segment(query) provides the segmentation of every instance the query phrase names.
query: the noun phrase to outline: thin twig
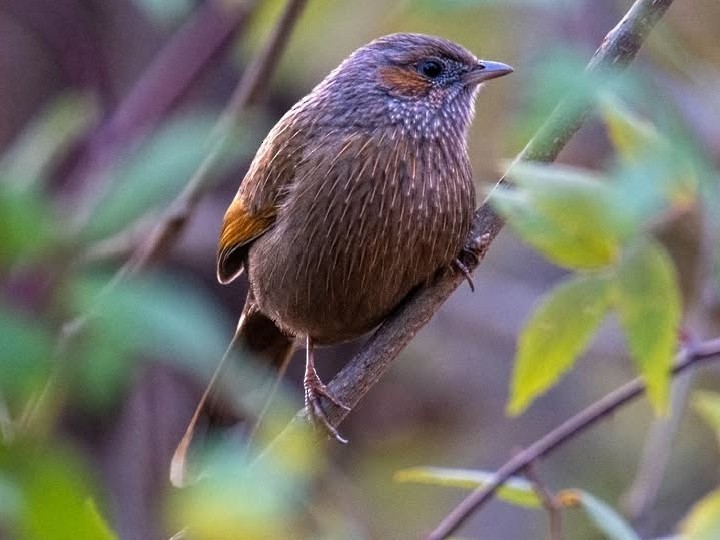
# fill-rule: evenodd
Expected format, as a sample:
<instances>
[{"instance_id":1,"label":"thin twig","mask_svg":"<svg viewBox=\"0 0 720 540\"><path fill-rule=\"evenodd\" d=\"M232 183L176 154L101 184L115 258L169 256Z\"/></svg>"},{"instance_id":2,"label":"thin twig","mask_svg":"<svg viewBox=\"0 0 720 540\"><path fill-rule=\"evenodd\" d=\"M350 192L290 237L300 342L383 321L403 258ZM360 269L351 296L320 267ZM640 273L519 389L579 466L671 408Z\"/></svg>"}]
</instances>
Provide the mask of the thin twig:
<instances>
[{"instance_id":1,"label":"thin twig","mask_svg":"<svg viewBox=\"0 0 720 540\"><path fill-rule=\"evenodd\" d=\"M431 540L441 540L457 530L469 516L491 500L498 488L504 484L510 477L523 471L530 464L536 462L576 436L644 393L646 388L643 379L637 378L612 392L574 416L517 454L498 469L493 480L472 493L453 510L427 538ZM673 377L699 362L720 356L720 338L689 346L681 351L671 373Z\"/></svg>"},{"instance_id":2,"label":"thin twig","mask_svg":"<svg viewBox=\"0 0 720 540\"><path fill-rule=\"evenodd\" d=\"M465 279L461 273L445 272L432 285L417 291L377 330L360 351L329 384L331 392L343 403L352 409L381 377L399 353ZM587 71L594 72L624 68L633 60L648 33L674 0L637 0L622 20L608 34L588 64ZM553 161L579 128L587 115L589 106L581 109L562 102L515 160ZM470 271L474 271L482 261L489 246L499 233L505 223L486 201L475 213L470 238L480 240L481 249L477 259L464 261ZM349 412L325 399L323 405L330 423L336 427ZM292 430L304 415L302 410L285 430Z\"/></svg>"},{"instance_id":3,"label":"thin twig","mask_svg":"<svg viewBox=\"0 0 720 540\"><path fill-rule=\"evenodd\" d=\"M547 511L549 522L549 532L551 540L562 540L562 508L558 503L555 496L542 481L537 472L535 463L531 463L524 469L524 474L531 483L535 492L540 499L543 507Z\"/></svg>"}]
</instances>

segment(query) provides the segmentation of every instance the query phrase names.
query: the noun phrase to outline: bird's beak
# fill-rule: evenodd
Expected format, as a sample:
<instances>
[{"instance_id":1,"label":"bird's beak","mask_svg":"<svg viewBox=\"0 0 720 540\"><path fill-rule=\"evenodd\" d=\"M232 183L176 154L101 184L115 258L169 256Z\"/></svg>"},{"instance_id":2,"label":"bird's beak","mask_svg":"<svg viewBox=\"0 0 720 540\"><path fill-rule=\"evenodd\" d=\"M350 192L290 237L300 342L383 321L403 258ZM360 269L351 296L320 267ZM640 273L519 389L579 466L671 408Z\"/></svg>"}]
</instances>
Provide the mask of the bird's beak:
<instances>
[{"instance_id":1,"label":"bird's beak","mask_svg":"<svg viewBox=\"0 0 720 540\"><path fill-rule=\"evenodd\" d=\"M480 60L472 69L463 75L463 81L469 85L476 85L488 80L504 76L513 72L513 68L506 64L492 61Z\"/></svg>"}]
</instances>

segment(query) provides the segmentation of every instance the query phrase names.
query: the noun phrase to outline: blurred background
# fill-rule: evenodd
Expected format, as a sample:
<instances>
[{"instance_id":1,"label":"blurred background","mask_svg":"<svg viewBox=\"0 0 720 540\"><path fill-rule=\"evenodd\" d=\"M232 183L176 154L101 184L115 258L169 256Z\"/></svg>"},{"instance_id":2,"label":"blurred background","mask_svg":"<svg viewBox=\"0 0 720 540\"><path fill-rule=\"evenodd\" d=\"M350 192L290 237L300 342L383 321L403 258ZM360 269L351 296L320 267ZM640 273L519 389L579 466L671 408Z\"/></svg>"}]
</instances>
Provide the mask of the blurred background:
<instances>
[{"instance_id":1,"label":"blurred background","mask_svg":"<svg viewBox=\"0 0 720 540\"><path fill-rule=\"evenodd\" d=\"M502 160L514 156L573 81L586 61L631 4L625 1L559 0L493 0L308 1L277 70L239 126L235 146L195 210L185 232L145 271L109 290L104 287L166 212L208 152L208 137L244 69L266 41L285 3L278 0L1 0L0 9L0 423L4 442L0 456L0 535L4 538L104 538L102 520L122 539L168 538L191 522L203 538L416 538L436 524L465 494L460 490L394 482L396 470L421 465L492 469L564 419L634 376L617 324L610 319L576 369L518 419L505 417L505 410L516 337L535 303L564 274L504 230L475 276L476 293L461 286L340 427L351 444L304 451L309 467L283 487L283 478L252 477L178 495L167 482L170 457L234 327L244 300L245 280L222 288L215 280L215 248L221 219L255 150L273 123L354 49L381 35L401 30L437 34L465 45L480 57L513 64L515 74L487 86L478 99L470 152L480 195L498 178ZM670 534L693 502L717 485L719 460L713 435L692 412L682 412L679 428L660 444L670 452L657 491L641 486L640 500L629 495L654 415L642 399L566 446L537 468L549 488L583 487L628 513L644 539ZM633 65L633 106L649 118L676 117L710 164L720 162L720 4L712 0L676 1ZM716 290L703 279L705 232L698 211L668 225L662 234L678 263L685 299L687 324L700 336L718 335ZM467 524L462 537L490 539L546 538L546 514L495 502ZM604 125L593 115L561 155L560 162L601 170L613 156ZM318 369L326 381L343 365L360 344L319 350ZM302 405L302 361L293 361L281 390L290 411ZM567 511L563 527L568 538L598 538L582 516ZM693 381L704 387L718 386L719 373L707 368Z\"/></svg>"}]
</instances>

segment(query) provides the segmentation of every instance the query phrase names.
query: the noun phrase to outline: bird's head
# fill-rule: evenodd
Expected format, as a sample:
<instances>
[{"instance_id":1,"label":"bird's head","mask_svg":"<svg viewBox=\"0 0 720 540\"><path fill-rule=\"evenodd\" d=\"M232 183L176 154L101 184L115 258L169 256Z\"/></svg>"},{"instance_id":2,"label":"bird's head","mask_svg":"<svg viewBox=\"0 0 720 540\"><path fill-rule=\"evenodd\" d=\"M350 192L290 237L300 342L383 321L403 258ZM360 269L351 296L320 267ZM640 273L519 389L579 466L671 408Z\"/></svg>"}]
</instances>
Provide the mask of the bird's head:
<instances>
[{"instance_id":1,"label":"bird's head","mask_svg":"<svg viewBox=\"0 0 720 540\"><path fill-rule=\"evenodd\" d=\"M412 136L430 138L441 136L449 131L464 136L474 112L474 103L477 92L483 82L511 73L513 69L508 65L498 62L480 60L465 48L443 38L419 34L399 33L381 37L358 49L333 71L318 89L339 99L358 120L378 121L381 114L386 121L399 126Z\"/></svg>"}]
</instances>

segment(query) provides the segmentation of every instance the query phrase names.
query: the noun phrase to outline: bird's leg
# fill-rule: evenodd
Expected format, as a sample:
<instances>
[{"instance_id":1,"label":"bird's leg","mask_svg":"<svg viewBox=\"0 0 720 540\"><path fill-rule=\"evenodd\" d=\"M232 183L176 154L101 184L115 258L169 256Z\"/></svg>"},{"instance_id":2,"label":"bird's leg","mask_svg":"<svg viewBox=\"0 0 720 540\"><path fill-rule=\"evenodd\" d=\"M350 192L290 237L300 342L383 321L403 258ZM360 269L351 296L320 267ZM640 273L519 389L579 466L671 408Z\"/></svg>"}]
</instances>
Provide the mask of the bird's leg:
<instances>
[{"instance_id":1,"label":"bird's leg","mask_svg":"<svg viewBox=\"0 0 720 540\"><path fill-rule=\"evenodd\" d=\"M478 236L472 236L467 242L456 259L453 260L452 264L464 277L467 281L473 293L475 289L470 270L468 266L468 261L472 266L476 266L485 253L490 244L490 236L488 233Z\"/></svg>"},{"instance_id":2,"label":"bird's leg","mask_svg":"<svg viewBox=\"0 0 720 540\"><path fill-rule=\"evenodd\" d=\"M315 427L325 430L328 434L341 443L347 443L347 440L342 437L333 425L329 421L322 407L321 400L321 396L326 398L337 406L346 410L351 410L331 393L327 387L320 379L316 371L314 364L313 344L311 338L307 336L306 345L306 362L304 380L304 387L305 405L311 421Z\"/></svg>"}]
</instances>

